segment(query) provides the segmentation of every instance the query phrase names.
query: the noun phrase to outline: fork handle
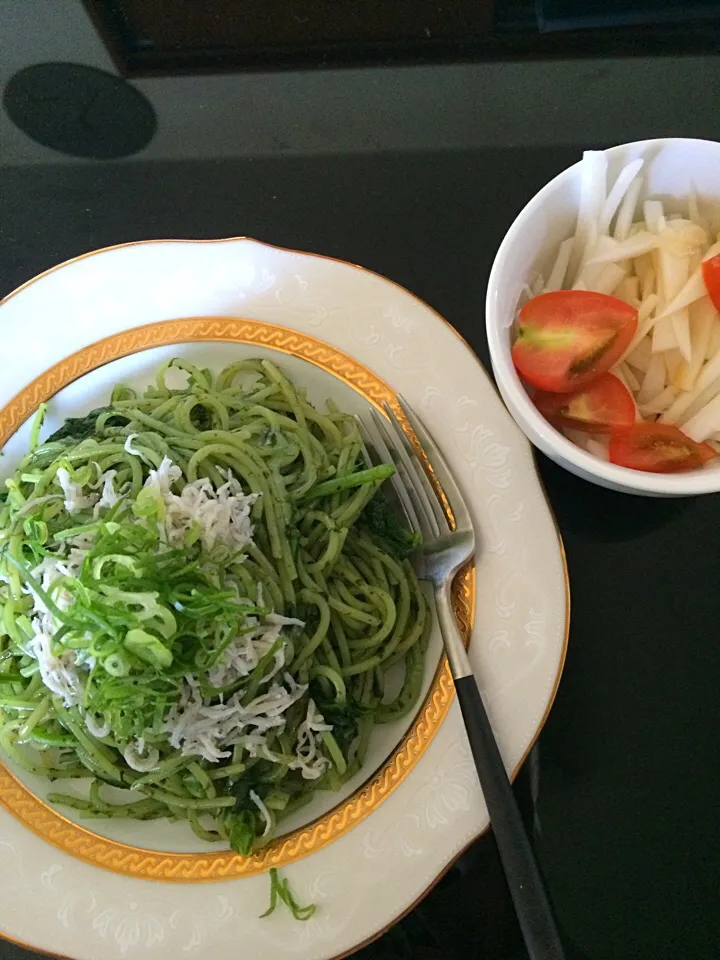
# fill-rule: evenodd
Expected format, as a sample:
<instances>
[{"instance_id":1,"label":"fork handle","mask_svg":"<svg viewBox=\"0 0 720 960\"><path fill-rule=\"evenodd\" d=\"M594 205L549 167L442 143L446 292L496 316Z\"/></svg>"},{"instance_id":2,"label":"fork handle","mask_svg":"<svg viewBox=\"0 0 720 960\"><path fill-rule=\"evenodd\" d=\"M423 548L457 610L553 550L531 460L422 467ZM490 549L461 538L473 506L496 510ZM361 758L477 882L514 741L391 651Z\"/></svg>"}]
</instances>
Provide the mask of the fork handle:
<instances>
[{"instance_id":1,"label":"fork handle","mask_svg":"<svg viewBox=\"0 0 720 960\"><path fill-rule=\"evenodd\" d=\"M543 882L476 682L473 675L466 675L455 679L455 686L468 737L502 863L529 957L533 960L563 960L564 953Z\"/></svg>"}]
</instances>

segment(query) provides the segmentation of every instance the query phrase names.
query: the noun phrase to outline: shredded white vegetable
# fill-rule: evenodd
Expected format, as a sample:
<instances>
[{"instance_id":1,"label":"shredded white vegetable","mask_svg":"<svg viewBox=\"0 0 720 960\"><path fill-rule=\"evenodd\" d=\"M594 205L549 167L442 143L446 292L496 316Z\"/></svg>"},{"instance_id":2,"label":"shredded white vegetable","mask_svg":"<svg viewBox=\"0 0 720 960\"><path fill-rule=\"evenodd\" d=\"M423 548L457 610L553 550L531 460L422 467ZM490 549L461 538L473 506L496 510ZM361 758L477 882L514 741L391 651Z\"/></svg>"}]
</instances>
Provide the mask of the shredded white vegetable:
<instances>
[{"instance_id":1,"label":"shredded white vegetable","mask_svg":"<svg viewBox=\"0 0 720 960\"><path fill-rule=\"evenodd\" d=\"M643 166L644 160L640 158L627 164L621 172L612 188L609 192L601 210L598 226L598 235L601 237L608 234L610 224L620 204L630 185L636 178Z\"/></svg>"},{"instance_id":2,"label":"shredded white vegetable","mask_svg":"<svg viewBox=\"0 0 720 960\"><path fill-rule=\"evenodd\" d=\"M571 259L571 273L574 266L580 272L581 267L587 260L598 238L598 226L606 194L607 157L603 151L588 151L584 154L581 181L581 192L578 219Z\"/></svg>"},{"instance_id":3,"label":"shredded white vegetable","mask_svg":"<svg viewBox=\"0 0 720 960\"><path fill-rule=\"evenodd\" d=\"M710 300L702 272L702 261L720 254L720 206L716 200L699 197L693 188L687 199L687 215L666 208L662 200L645 196L646 186L642 175L643 159L632 160L620 171L613 184L608 183L607 157L603 152L588 151L583 155L577 223L574 235L561 242L542 293L563 289L588 290L614 295L638 309L638 326L632 341L612 372L630 389L641 419L676 425L696 441L720 441L720 315ZM568 437L593 454L607 460L607 441L568 430ZM537 294L541 278L535 278L529 288Z\"/></svg>"}]
</instances>

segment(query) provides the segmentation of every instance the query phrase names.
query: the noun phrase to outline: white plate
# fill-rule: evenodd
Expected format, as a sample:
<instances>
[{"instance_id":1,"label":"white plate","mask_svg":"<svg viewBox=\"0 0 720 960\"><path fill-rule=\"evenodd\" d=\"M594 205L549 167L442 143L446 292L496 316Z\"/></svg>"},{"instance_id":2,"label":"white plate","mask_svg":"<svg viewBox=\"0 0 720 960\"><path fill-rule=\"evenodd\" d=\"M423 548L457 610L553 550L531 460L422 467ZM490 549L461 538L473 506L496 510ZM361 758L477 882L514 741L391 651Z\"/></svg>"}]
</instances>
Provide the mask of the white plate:
<instances>
[{"instance_id":1,"label":"white plate","mask_svg":"<svg viewBox=\"0 0 720 960\"><path fill-rule=\"evenodd\" d=\"M317 791L309 803L282 823L284 843L272 843L250 860L231 854L227 845L209 844L195 836L186 822L115 820L89 822L73 809L47 810L47 798L59 785L27 772L9 760L0 763L0 804L57 847L93 863L135 877L173 881L244 877L291 863L344 833L376 808L410 771L438 730L452 699L452 682L447 666L440 667L443 640L435 623L429 639L422 688L417 702L406 715L372 729L364 767L337 792ZM36 409L40 392L50 401L42 436L51 435L69 417L78 417L106 403L118 382L142 392L155 378L159 366L177 356L218 373L227 365L246 358L268 358L308 392L309 400L321 410L330 398L345 412L367 416L371 405L393 397L391 389L356 361L322 341L275 324L213 317L163 321L129 330L93 344L51 368L0 411L0 444L23 416ZM0 464L0 487L28 450L33 419L32 415L3 443ZM454 597L456 610L469 640L474 570L459 573ZM85 779L63 783L62 792L86 797L89 784ZM26 791L46 802L34 805ZM282 350L284 342L295 351L291 356ZM72 830L67 819L85 829ZM102 845L100 836L114 842Z\"/></svg>"},{"instance_id":2,"label":"white plate","mask_svg":"<svg viewBox=\"0 0 720 960\"><path fill-rule=\"evenodd\" d=\"M427 306L394 283L348 264L239 239L207 242L154 242L126 245L82 257L45 274L14 293L0 306L5 362L0 389L0 407L57 362L94 341L140 325L170 318L202 316L246 317L281 325L319 338L351 355L405 396L436 435L471 504L479 534L475 625L470 652L509 771L517 768L542 726L558 683L567 644L568 595L562 550L534 468L528 445L510 419L473 354L449 326ZM488 823L456 704L407 779L352 830L283 870L301 901L318 903L316 917L303 925L280 913L264 921L257 918L267 905L268 881L262 874L219 883L154 883L91 866L38 838L5 810L0 810L0 933L20 943L51 953L91 960L145 955L170 960L207 953L223 960L243 955L270 960L282 954L308 960L340 956L376 935L415 903L453 859Z\"/></svg>"}]
</instances>

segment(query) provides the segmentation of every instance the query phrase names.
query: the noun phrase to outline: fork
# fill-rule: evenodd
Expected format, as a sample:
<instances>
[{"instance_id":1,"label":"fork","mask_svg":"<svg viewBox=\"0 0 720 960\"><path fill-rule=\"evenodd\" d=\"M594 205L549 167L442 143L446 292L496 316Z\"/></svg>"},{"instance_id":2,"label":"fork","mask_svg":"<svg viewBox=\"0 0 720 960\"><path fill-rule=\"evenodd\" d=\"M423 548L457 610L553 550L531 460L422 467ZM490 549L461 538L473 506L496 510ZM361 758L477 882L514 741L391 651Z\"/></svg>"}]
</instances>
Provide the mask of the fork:
<instances>
[{"instance_id":1,"label":"fork","mask_svg":"<svg viewBox=\"0 0 720 960\"><path fill-rule=\"evenodd\" d=\"M397 401L427 457L427 461L447 501L453 520L451 525L414 447L389 405L384 404L385 418L373 410L369 418L359 418L365 437L380 459L394 463L393 489L411 528L422 536L422 545L412 560L419 578L432 582L439 625L477 772L490 817L497 846L529 957L533 960L564 960L563 950L543 881L517 806L509 779L482 700L452 609L451 592L454 575L474 556L476 543L474 530L469 510L440 450L420 420L398 395Z\"/></svg>"}]
</instances>

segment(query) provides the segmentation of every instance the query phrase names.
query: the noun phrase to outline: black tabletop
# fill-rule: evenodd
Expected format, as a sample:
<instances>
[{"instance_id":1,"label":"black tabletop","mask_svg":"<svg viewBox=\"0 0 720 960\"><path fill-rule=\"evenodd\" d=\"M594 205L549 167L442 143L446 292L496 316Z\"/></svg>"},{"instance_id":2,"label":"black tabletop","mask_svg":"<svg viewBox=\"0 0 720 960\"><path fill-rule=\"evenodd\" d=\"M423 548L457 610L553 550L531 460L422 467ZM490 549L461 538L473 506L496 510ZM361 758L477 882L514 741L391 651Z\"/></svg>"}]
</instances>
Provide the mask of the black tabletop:
<instances>
[{"instance_id":1,"label":"black tabletop","mask_svg":"<svg viewBox=\"0 0 720 960\"><path fill-rule=\"evenodd\" d=\"M255 155L249 142L230 144L214 130L174 128L188 144L119 161L71 159L35 144L7 124L0 184L0 295L57 262L98 247L136 239L246 235L284 246L327 254L365 265L408 287L449 319L489 368L483 313L484 289L494 253L516 212L548 179L579 157L582 147L606 145L617 129L625 139L648 135L646 104L652 104L656 134L714 136L720 120L718 60L695 61L697 88L693 88L688 61L667 64L669 84L676 75L687 85L688 107L680 116L669 93L665 107L650 64L642 81L631 61L590 65L598 80L597 115L577 115L571 68L564 84L554 82L553 128L542 132L533 117L524 125L522 103L537 82L538 64L515 72L504 122L490 103L492 134L484 125L482 88L488 74L464 73L468 97L479 105L472 129L458 129L442 66L427 74L428 115L419 115L404 149L377 111L383 92L346 101L345 123L377 131L376 141L338 146L319 101L314 129L305 132L317 149L296 150L297 128ZM515 786L566 940L568 957L578 960L710 960L720 955L719 883L720 719L720 498L710 496L670 501L626 497L584 483L539 456L538 464L567 549L573 604L570 644L564 676L550 717ZM451 960L470 957L521 960L523 948L491 834L467 852L418 907L382 938L356 954L357 960ZM624 85L633 117L609 118L604 114L602 84L611 83L617 103ZM415 106L419 102L411 72L387 81L387 70L373 75L397 100L401 87ZM312 125L308 75L297 75L297 115ZM239 102L258 77L225 77L219 89ZM179 111L191 80L167 78L162 96L177 94ZM26 960L27 952L0 941L0 960ZM448 149L434 119L448 115ZM207 101L207 111L228 110L229 102ZM707 91L704 101L693 100L695 89ZM348 77L339 75L338 88L347 91Z\"/></svg>"}]
</instances>

